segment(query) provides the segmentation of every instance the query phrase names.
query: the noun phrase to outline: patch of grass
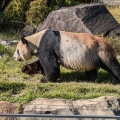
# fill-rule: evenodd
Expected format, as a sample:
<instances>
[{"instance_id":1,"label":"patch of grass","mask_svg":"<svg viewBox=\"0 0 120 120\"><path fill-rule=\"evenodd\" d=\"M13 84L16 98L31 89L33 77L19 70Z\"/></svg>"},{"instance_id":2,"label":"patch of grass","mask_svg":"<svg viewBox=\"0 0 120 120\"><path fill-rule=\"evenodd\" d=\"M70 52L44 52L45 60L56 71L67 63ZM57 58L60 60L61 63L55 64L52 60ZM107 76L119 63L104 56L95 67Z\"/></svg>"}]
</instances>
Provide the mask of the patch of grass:
<instances>
[{"instance_id":1,"label":"patch of grass","mask_svg":"<svg viewBox=\"0 0 120 120\"><path fill-rule=\"evenodd\" d=\"M105 95L111 95L115 96L120 97L120 86L118 85L113 85L110 83L114 80L110 74L105 71L101 69L99 70L98 79L94 81L88 81L84 79L84 72L82 71L76 71L67 69L61 66L61 76L58 80L58 83L50 83L52 82L44 83L40 83L43 78L43 76L39 74L33 75L27 75L21 72L21 70L22 66L26 63L21 63L13 60L9 60L11 59L7 54L1 59L0 60L0 100L7 100L5 101L15 102L26 103L36 98L56 98L75 99L73 100L80 99L85 99L94 98Z\"/></svg>"},{"instance_id":2,"label":"patch of grass","mask_svg":"<svg viewBox=\"0 0 120 120\"><path fill-rule=\"evenodd\" d=\"M57 98L74 99L72 100L81 99L87 99L94 98L102 96L110 95L120 97L120 92L119 87L120 89L119 85L114 86L109 84L100 84L85 82L80 82L78 83L74 82L70 82L68 83L64 82L62 83L43 83L29 84L23 91L18 94L14 95L8 92L7 93L2 93L2 95L4 94L4 95L4 99L6 95L6 99L7 99L9 95L9 101L15 102L26 103L36 98L40 98L38 97L45 98ZM1 96L0 96L1 98L3 97Z\"/></svg>"},{"instance_id":3,"label":"patch of grass","mask_svg":"<svg viewBox=\"0 0 120 120\"><path fill-rule=\"evenodd\" d=\"M112 45L115 50L117 54L120 54L120 38L116 37L112 38L108 37L110 38L107 38Z\"/></svg>"},{"instance_id":4,"label":"patch of grass","mask_svg":"<svg viewBox=\"0 0 120 120\"><path fill-rule=\"evenodd\" d=\"M9 28L9 24L8 27L6 24L6 27L0 28L0 39L5 40L9 40L7 41L11 40L9 41L15 40L19 40L20 36L20 30L22 29L15 29L15 28L11 26ZM16 28L17 28L17 27L16 26Z\"/></svg>"},{"instance_id":5,"label":"patch of grass","mask_svg":"<svg viewBox=\"0 0 120 120\"><path fill-rule=\"evenodd\" d=\"M10 92L13 94L18 94L16 93L22 89L24 89L26 85L22 83L8 82L6 82L2 81L4 82L0 81L0 92L12 91Z\"/></svg>"},{"instance_id":6,"label":"patch of grass","mask_svg":"<svg viewBox=\"0 0 120 120\"><path fill-rule=\"evenodd\" d=\"M120 6L114 6L116 7L112 6L108 6L110 7L107 6L107 8L108 10L116 20L116 21L120 23Z\"/></svg>"},{"instance_id":7,"label":"patch of grass","mask_svg":"<svg viewBox=\"0 0 120 120\"><path fill-rule=\"evenodd\" d=\"M18 95L18 93L19 95L21 91L22 91L26 88L26 84L23 83L18 81L19 82L5 81L0 80L0 100L3 100L13 102L15 101L14 96Z\"/></svg>"},{"instance_id":8,"label":"patch of grass","mask_svg":"<svg viewBox=\"0 0 120 120\"><path fill-rule=\"evenodd\" d=\"M0 45L0 55L7 54L11 57L13 54L14 49L12 47L10 48L1 44Z\"/></svg>"}]
</instances>

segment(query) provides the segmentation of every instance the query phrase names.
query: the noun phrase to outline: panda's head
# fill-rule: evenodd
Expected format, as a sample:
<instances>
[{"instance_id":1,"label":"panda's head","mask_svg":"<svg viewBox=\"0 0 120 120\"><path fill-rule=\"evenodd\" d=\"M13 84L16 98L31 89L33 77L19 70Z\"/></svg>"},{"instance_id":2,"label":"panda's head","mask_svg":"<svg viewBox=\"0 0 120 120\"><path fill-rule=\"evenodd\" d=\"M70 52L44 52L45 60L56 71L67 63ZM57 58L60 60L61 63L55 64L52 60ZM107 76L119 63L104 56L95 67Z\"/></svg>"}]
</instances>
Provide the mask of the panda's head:
<instances>
[{"instance_id":1,"label":"panda's head","mask_svg":"<svg viewBox=\"0 0 120 120\"><path fill-rule=\"evenodd\" d=\"M30 59L31 59L32 55L31 52L32 54L32 52L28 44L28 42L23 36L19 42L18 42L15 53L14 52L13 58L18 61L26 61Z\"/></svg>"}]
</instances>

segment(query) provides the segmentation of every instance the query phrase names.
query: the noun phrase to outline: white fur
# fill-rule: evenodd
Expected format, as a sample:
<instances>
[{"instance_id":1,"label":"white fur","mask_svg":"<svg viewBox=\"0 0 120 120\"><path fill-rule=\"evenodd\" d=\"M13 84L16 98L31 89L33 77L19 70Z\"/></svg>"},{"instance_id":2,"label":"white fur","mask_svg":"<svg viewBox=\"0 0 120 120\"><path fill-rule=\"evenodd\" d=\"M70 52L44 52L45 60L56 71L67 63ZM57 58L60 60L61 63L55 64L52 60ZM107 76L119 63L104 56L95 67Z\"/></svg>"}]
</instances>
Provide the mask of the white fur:
<instances>
[{"instance_id":1,"label":"white fur","mask_svg":"<svg viewBox=\"0 0 120 120\"><path fill-rule=\"evenodd\" d=\"M25 61L30 60L32 56L31 53L32 53L36 54L38 51L39 46L41 39L44 34L46 30L44 30L42 31L37 33L30 36L24 38L28 41L28 47L25 43L24 45L21 40L19 41L17 45L16 50L13 56L15 60L19 61L20 60L24 60ZM19 50L19 53L21 54L18 54L17 50Z\"/></svg>"},{"instance_id":2,"label":"white fur","mask_svg":"<svg viewBox=\"0 0 120 120\"><path fill-rule=\"evenodd\" d=\"M74 36L72 34L68 36L69 35L64 34L64 32L61 32L61 37L60 50L61 50L60 52L62 57L61 62L65 67L77 70L86 70L88 71L96 67L96 66L93 64L97 62L99 57L98 58L97 51L90 47L90 48L83 43L83 42L81 43L80 37L78 40L77 36L75 39Z\"/></svg>"}]
</instances>

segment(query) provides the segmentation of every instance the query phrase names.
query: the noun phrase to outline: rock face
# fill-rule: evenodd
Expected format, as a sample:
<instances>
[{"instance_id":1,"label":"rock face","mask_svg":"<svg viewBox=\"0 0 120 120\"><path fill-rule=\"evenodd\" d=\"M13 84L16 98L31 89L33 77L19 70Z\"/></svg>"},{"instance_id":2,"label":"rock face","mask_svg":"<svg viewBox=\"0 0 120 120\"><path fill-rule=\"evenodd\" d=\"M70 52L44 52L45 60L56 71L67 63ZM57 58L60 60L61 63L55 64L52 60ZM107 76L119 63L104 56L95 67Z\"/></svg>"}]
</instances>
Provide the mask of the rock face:
<instances>
[{"instance_id":1,"label":"rock face","mask_svg":"<svg viewBox=\"0 0 120 120\"><path fill-rule=\"evenodd\" d=\"M4 46L13 46L17 44L18 42L18 40L9 41L0 39L0 44Z\"/></svg>"},{"instance_id":2,"label":"rock face","mask_svg":"<svg viewBox=\"0 0 120 120\"><path fill-rule=\"evenodd\" d=\"M76 110L81 115L98 115L113 116L118 115L120 114L118 109L120 106L119 107L119 102L116 98L112 97L114 98L110 97L102 97L98 98L89 100L83 100L85 101L81 100L73 101L73 105Z\"/></svg>"},{"instance_id":3,"label":"rock face","mask_svg":"<svg viewBox=\"0 0 120 120\"><path fill-rule=\"evenodd\" d=\"M0 101L0 114L18 114L20 112L19 109L20 105L19 107L19 103L12 103L4 101ZM0 117L0 120L21 120L19 118L9 117Z\"/></svg>"},{"instance_id":4,"label":"rock face","mask_svg":"<svg viewBox=\"0 0 120 120\"><path fill-rule=\"evenodd\" d=\"M61 99L50 99L38 98L32 101L28 104L25 107L23 113L26 114L47 114L64 115L98 115L103 116L101 115L110 116L115 116L120 115L120 111L119 113L120 107L120 100L114 97L107 96L103 96L98 98L86 100L76 100L76 101ZM62 118L38 118L32 117L34 118L21 118L21 120L54 120L58 120ZM70 118L67 118L67 120L80 120L76 118L77 119ZM88 120L92 120L92 117L91 119ZM87 120L86 118L85 120Z\"/></svg>"},{"instance_id":5,"label":"rock face","mask_svg":"<svg viewBox=\"0 0 120 120\"><path fill-rule=\"evenodd\" d=\"M64 8L54 11L51 12L43 23L39 24L37 31L40 31L44 29L48 29L59 30L75 32L82 32L96 34L102 34L105 36L111 35L112 36L116 36L116 35L120 36L120 35L117 34L120 33L120 27L118 23L108 11L104 5L98 4L87 4L83 5L79 5L77 6Z\"/></svg>"},{"instance_id":6,"label":"rock face","mask_svg":"<svg viewBox=\"0 0 120 120\"><path fill-rule=\"evenodd\" d=\"M78 100L72 101L74 100L60 99L52 99L42 98L38 98L25 105L23 104L20 108L20 104L16 103L12 103L3 101L0 101L0 114L20 114L18 113L27 114L36 114L40 115L41 114L58 115L83 115L88 116L86 115L104 116L120 116L120 99L110 96L105 96L97 98L86 100ZM34 117L0 117L0 120L61 120L61 118L54 118L48 117L50 118ZM80 118L64 118L62 119L69 120L80 120ZM84 120L88 120L88 118L84 118ZM89 118L89 120L93 120L93 118ZM99 120L96 118L94 118L94 120Z\"/></svg>"}]
</instances>

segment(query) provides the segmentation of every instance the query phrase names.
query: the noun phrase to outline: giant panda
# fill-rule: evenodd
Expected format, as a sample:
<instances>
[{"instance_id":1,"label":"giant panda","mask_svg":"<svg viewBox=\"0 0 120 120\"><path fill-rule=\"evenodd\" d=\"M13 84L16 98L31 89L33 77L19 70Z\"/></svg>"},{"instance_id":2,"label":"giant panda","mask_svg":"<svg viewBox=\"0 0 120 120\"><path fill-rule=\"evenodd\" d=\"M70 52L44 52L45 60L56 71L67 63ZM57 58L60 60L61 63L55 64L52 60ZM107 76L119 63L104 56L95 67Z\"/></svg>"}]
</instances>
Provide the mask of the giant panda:
<instances>
[{"instance_id":1,"label":"giant panda","mask_svg":"<svg viewBox=\"0 0 120 120\"><path fill-rule=\"evenodd\" d=\"M85 33L77 33L62 31L56 31L48 29L47 30L43 30L30 36L26 37L22 37L20 41L19 41L17 45L16 50L13 56L17 61L26 61L31 59L33 55L36 55L39 59L39 61L44 71L46 81L49 81L56 82L57 80L60 76L60 65L62 65L66 67L67 68L75 70L84 70L85 72L86 79L96 79L97 77L98 69L101 68L107 71L111 74L112 74L118 84L120 80L120 66L118 61L116 57L116 54L110 43L109 43L104 39L100 37L95 36L91 34Z\"/></svg>"}]
</instances>

